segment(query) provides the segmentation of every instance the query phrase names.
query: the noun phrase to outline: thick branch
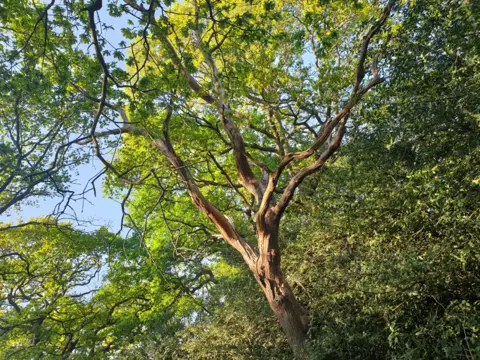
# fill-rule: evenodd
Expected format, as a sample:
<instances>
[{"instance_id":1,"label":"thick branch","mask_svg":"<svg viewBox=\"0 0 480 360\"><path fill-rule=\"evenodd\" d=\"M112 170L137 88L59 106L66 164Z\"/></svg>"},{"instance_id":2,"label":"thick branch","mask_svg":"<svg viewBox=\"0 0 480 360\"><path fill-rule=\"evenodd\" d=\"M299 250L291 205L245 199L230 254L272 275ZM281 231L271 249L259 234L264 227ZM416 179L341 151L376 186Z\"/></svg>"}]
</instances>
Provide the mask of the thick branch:
<instances>
[{"instance_id":1,"label":"thick branch","mask_svg":"<svg viewBox=\"0 0 480 360\"><path fill-rule=\"evenodd\" d=\"M355 77L355 82L353 92L353 94L357 93L360 87L361 83L364 78L365 74L365 63L370 42L372 39L378 32L384 24L388 18L392 9L396 2L396 0L390 0L376 24L372 26L369 32L364 36L361 48L359 59L356 70Z\"/></svg>"},{"instance_id":2,"label":"thick branch","mask_svg":"<svg viewBox=\"0 0 480 360\"><path fill-rule=\"evenodd\" d=\"M211 52L206 49L205 45L198 34L194 32L193 39L197 46L202 52L207 63L211 69L217 95L208 94L191 74L187 70L183 64L175 49L169 40L160 30L156 34L162 44L169 54L174 65L186 79L190 88L200 96L203 100L212 105L216 106L219 115L222 121L222 125L228 136L234 150L235 161L240 180L243 186L260 201L262 194L261 183L254 174L250 166L246 153L245 144L239 128L235 123L232 118L233 113L228 102L225 101L225 92L222 84L213 58Z\"/></svg>"},{"instance_id":3,"label":"thick branch","mask_svg":"<svg viewBox=\"0 0 480 360\"><path fill-rule=\"evenodd\" d=\"M187 187L188 192L193 202L197 208L207 215L207 216L218 229L224 239L240 253L249 267L253 269L257 257L254 251L250 246L240 235L226 217L210 202L203 195L190 172L188 168L176 153L170 141L168 130L168 121L171 114L172 110L171 107L164 123L164 139L157 137L153 139L153 143L167 159L176 170Z\"/></svg>"}]
</instances>

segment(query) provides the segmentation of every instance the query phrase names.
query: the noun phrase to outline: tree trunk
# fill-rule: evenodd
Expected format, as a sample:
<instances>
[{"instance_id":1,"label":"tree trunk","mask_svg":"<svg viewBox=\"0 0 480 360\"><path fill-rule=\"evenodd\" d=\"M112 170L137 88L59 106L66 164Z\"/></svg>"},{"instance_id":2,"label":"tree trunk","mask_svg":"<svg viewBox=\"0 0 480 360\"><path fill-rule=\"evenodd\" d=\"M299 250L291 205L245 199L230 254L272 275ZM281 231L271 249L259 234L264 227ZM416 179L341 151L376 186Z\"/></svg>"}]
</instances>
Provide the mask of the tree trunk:
<instances>
[{"instance_id":1,"label":"tree trunk","mask_svg":"<svg viewBox=\"0 0 480 360\"><path fill-rule=\"evenodd\" d=\"M279 228L278 219L273 212L269 211L266 215L264 221L257 223L257 234L259 246L259 255L255 271L255 276L262 289L271 308L278 320L297 359L305 359L304 346L307 336L309 320L307 312L297 300L286 280L280 267Z\"/></svg>"},{"instance_id":2,"label":"tree trunk","mask_svg":"<svg viewBox=\"0 0 480 360\"><path fill-rule=\"evenodd\" d=\"M308 314L301 304L297 300L287 282L280 283L263 279L256 275L257 280L261 287L272 310L276 316L287 338L287 339L295 354L296 358L301 359L305 358L304 349L304 345L307 338L308 325L309 321Z\"/></svg>"}]
</instances>

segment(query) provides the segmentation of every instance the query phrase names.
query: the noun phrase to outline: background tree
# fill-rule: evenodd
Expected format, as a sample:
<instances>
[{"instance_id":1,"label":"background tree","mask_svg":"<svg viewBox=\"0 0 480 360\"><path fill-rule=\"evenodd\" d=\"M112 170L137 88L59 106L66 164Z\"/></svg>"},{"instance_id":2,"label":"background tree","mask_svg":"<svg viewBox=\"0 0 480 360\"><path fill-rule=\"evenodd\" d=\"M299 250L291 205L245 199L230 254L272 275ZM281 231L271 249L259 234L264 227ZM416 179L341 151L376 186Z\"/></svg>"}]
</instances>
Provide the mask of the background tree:
<instances>
[{"instance_id":1,"label":"background tree","mask_svg":"<svg viewBox=\"0 0 480 360\"><path fill-rule=\"evenodd\" d=\"M120 356L148 343L158 344L158 340L164 336L170 336L182 327L182 322L202 306L194 294L201 291L213 280L208 271L181 275L171 267L175 264L164 255L154 252L146 253L136 237L122 239L102 229L93 234L87 234L76 231L68 224L57 224L37 218L34 223L44 223L3 231L0 236L0 293L2 304L0 308L0 353L2 357L14 359L37 358L106 358L113 355Z\"/></svg>"}]
</instances>

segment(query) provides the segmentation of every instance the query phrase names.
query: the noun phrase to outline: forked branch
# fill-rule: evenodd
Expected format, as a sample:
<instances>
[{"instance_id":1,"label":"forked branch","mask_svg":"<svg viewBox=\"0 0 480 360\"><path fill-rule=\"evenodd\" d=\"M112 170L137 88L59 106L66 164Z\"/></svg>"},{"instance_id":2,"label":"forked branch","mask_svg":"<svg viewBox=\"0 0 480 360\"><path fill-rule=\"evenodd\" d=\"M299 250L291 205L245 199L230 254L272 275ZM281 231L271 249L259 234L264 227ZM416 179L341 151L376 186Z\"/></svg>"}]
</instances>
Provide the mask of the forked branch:
<instances>
[{"instance_id":1,"label":"forked branch","mask_svg":"<svg viewBox=\"0 0 480 360\"><path fill-rule=\"evenodd\" d=\"M301 169L292 177L284 191L278 203L274 207L275 212L279 220L293 196L296 189L308 175L312 174L318 171L340 146L345 130L345 126L351 111L368 91L385 80L379 76L377 64L378 58L374 58L372 64L372 78L366 85L360 86L365 77L365 63L370 43L375 34L377 34L388 18L392 9L396 2L395 0L391 0L384 9L378 21L374 24L363 38L355 74L355 78L352 92L350 98L334 118L326 121L321 132L316 140L311 144L309 148L303 151L295 153L288 153L277 168L271 175L269 180L269 184L265 193L265 198L262 204L261 210L265 212L276 188L279 179L283 171L290 163L307 159L316 153L331 137L333 132L337 129L336 135L331 143L327 145L325 149L314 163Z\"/></svg>"}]
</instances>

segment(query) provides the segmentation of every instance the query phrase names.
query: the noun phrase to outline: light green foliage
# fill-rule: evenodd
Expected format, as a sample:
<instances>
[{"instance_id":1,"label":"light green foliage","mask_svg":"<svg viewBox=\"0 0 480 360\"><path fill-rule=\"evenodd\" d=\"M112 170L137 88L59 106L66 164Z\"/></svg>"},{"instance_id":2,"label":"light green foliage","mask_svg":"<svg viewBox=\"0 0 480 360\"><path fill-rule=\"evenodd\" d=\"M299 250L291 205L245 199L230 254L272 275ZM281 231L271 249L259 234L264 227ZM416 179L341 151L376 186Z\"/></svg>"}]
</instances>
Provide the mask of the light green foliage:
<instances>
[{"instance_id":1,"label":"light green foliage","mask_svg":"<svg viewBox=\"0 0 480 360\"><path fill-rule=\"evenodd\" d=\"M155 341L156 337L173 332L181 325L180 319L198 306L192 300L183 283L195 286L195 280L181 278L170 272L167 260L162 261L152 253L147 256L138 238L122 239L102 229L93 234L83 234L72 229L70 225L53 223L38 219L46 225L32 225L0 232L0 295L2 301L0 327L0 357L19 359L42 357L47 358L67 357L76 359L95 358L105 358L110 354L128 353L149 341Z\"/></svg>"}]
</instances>

